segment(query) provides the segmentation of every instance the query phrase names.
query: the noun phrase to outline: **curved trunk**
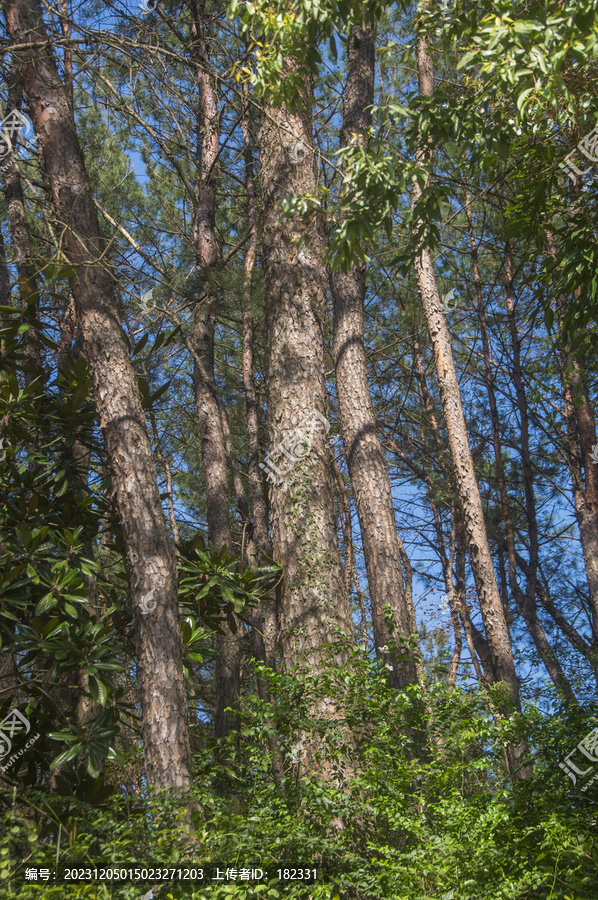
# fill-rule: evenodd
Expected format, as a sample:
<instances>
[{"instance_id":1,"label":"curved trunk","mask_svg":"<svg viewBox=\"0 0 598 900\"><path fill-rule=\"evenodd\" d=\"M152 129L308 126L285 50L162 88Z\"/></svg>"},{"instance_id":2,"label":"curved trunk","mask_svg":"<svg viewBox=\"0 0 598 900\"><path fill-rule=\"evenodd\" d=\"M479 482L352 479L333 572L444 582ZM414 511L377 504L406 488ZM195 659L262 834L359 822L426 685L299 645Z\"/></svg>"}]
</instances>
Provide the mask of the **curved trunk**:
<instances>
[{"instance_id":1,"label":"curved trunk","mask_svg":"<svg viewBox=\"0 0 598 900\"><path fill-rule=\"evenodd\" d=\"M393 637L384 615L388 606L398 627L399 637L407 638L413 631L414 614L409 608L410 598L405 590L390 479L376 428L376 420L370 394L364 342L364 304L366 291L365 268L352 266L348 272L336 271L332 280L334 307L334 348L336 379L342 437L360 525L370 593L375 649L389 668L389 683L395 687L403 687L417 680L416 664L412 654L405 660L385 649ZM375 74L374 27L371 20L360 27L354 26L349 37L347 53L348 72L343 102L343 121L340 138L341 147L357 144L366 145L371 124Z\"/></svg>"},{"instance_id":2,"label":"curved trunk","mask_svg":"<svg viewBox=\"0 0 598 900\"><path fill-rule=\"evenodd\" d=\"M62 245L69 263L78 268L72 282L82 337L82 353L88 366L115 487L136 618L137 670L141 696L147 782L156 787L188 787L191 779L190 755L178 609L177 576L174 555L162 510L151 448L136 378L128 354L109 271L101 261L107 245L101 235L77 134L64 87L60 81L43 20L40 0L6 0L5 11L11 42L25 47L13 52L20 62L23 81L57 219L62 223ZM152 614L142 615L142 602L148 596L158 603ZM29 42L37 43L36 49L26 49Z\"/></svg>"},{"instance_id":3,"label":"curved trunk","mask_svg":"<svg viewBox=\"0 0 598 900\"><path fill-rule=\"evenodd\" d=\"M507 693L500 706L500 714L509 717L514 710L521 711L519 684L515 667L509 632L494 570L465 420L449 334L436 282L431 253L425 246L418 251L415 260L416 277L433 351L458 492L465 521L470 562L478 596L490 655L490 665L494 681L505 685ZM422 96L432 96L434 87L432 64L425 36L421 33L417 36L416 55L419 91ZM521 771L521 758L525 750L525 745L508 747L510 777L517 778L527 774L527 770ZM420 147L417 157L423 163L432 149L427 144ZM418 182L414 180L412 200L414 206L422 193ZM421 227L421 223L416 223L415 228Z\"/></svg>"}]
</instances>

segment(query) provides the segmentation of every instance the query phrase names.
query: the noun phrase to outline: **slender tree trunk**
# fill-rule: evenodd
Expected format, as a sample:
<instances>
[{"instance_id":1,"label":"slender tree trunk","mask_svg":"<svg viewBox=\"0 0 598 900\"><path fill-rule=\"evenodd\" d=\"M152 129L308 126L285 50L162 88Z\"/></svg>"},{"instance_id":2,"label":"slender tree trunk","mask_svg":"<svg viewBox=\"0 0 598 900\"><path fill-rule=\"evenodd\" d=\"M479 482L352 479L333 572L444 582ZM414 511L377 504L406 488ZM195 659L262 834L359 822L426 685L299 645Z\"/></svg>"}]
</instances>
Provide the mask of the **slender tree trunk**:
<instances>
[{"instance_id":1,"label":"slender tree trunk","mask_svg":"<svg viewBox=\"0 0 598 900\"><path fill-rule=\"evenodd\" d=\"M455 631L455 651L451 676L455 678L455 661L457 649L462 646L459 624L460 620L477 678L480 683L491 679L488 667L489 652L486 640L472 623L466 601L465 559L467 546L466 533L460 497L455 488L455 474L450 462L445 462L443 442L438 421L434 409L426 377L424 364L418 340L413 338L413 352L423 405L434 437L435 453L443 472L448 492L452 499L452 530L454 537L455 573L453 585L453 550L447 559L440 520L434 500L434 486L428 472L422 472L427 487L438 540L452 623ZM478 656L482 663L484 675L478 661Z\"/></svg>"},{"instance_id":2,"label":"slender tree trunk","mask_svg":"<svg viewBox=\"0 0 598 900\"><path fill-rule=\"evenodd\" d=\"M0 229L0 305L5 306L11 305L10 301L11 297L10 282L9 273L6 258L4 239Z\"/></svg>"},{"instance_id":3,"label":"slender tree trunk","mask_svg":"<svg viewBox=\"0 0 598 900\"><path fill-rule=\"evenodd\" d=\"M227 457L217 399L211 387L214 383L214 316L196 313L193 332L193 345L201 363L194 362L194 385L201 442L201 452L206 488L207 519L209 539L217 551L224 547L231 553L232 545ZM238 726L237 718L234 712L224 712L237 707L240 695L240 629L234 635L227 623L220 625L224 633L216 636L215 640L217 649L215 679L216 698L214 723L216 737L222 737Z\"/></svg>"},{"instance_id":4,"label":"slender tree trunk","mask_svg":"<svg viewBox=\"0 0 598 900\"><path fill-rule=\"evenodd\" d=\"M363 595L356 569L350 505L345 482L337 463L333 457L332 465L341 511L340 520L346 559L345 568L345 581L347 596L351 597L351 585L354 585L360 610L361 620L361 630L362 640L364 651L368 646L368 630L367 619Z\"/></svg>"},{"instance_id":5,"label":"slender tree trunk","mask_svg":"<svg viewBox=\"0 0 598 900\"><path fill-rule=\"evenodd\" d=\"M513 355L513 376L521 424L521 450L530 553L524 591L519 585L515 535L504 469L499 424L499 414L495 390L485 310L483 303L478 249L473 229L473 222L469 197L466 193L465 208L467 216L478 311L481 330L484 375L489 404L497 482L499 487L507 550L509 587L538 652L552 681L569 701L576 702L575 696L552 648L538 616L536 600L538 563L539 559L538 532L529 437L529 416L522 371L520 346L515 315L511 251L508 242L506 249L506 295L507 315Z\"/></svg>"},{"instance_id":6,"label":"slender tree trunk","mask_svg":"<svg viewBox=\"0 0 598 900\"><path fill-rule=\"evenodd\" d=\"M453 504L453 526L455 533L455 559L456 573L453 580L452 567L452 557L447 556L445 542L437 507L434 501L434 487L429 472L416 464L397 443L394 439L390 439L391 449L405 465L426 485L438 543L440 557L455 635L456 646L461 644L459 624L460 620L477 677L480 683L486 683L492 680L491 671L488 667L489 653L485 638L473 625L466 602L465 562L466 540L458 499ZM442 446L437 421L432 409L417 341L414 341L414 351L423 398L427 397L425 404L437 448ZM446 482L451 483L452 475L443 465ZM478 656L484 667L484 674L479 666Z\"/></svg>"},{"instance_id":7,"label":"slender tree trunk","mask_svg":"<svg viewBox=\"0 0 598 900\"><path fill-rule=\"evenodd\" d=\"M26 350L30 365L25 377L28 384L42 367L43 355L37 340L39 325L36 297L38 286L34 268L31 237L19 169L14 158L9 157L6 162L4 172L6 204L14 254L14 262L17 269L21 307L31 327L27 335ZM10 114L14 110L21 111L23 96L22 76L14 62L10 67L6 115Z\"/></svg>"},{"instance_id":8,"label":"slender tree trunk","mask_svg":"<svg viewBox=\"0 0 598 900\"><path fill-rule=\"evenodd\" d=\"M154 412L150 406L148 413L154 444L155 455L163 470L166 478L166 497L168 505L169 519L175 548L179 547L180 539L178 524L176 520L174 501L174 492L171 467L169 460L163 453L160 447L160 438ZM141 366L142 373L149 384L149 374L144 362ZM133 346L132 336L130 335L131 342ZM174 552L176 552L178 557L178 549Z\"/></svg>"},{"instance_id":9,"label":"slender tree trunk","mask_svg":"<svg viewBox=\"0 0 598 900\"><path fill-rule=\"evenodd\" d=\"M538 595L541 603L555 623L571 644L588 662L592 667L595 681L598 687L598 669L596 665L596 656L595 645L587 642L562 614L555 604L553 600L549 589L548 580L543 578L542 583L538 585Z\"/></svg>"},{"instance_id":10,"label":"slender tree trunk","mask_svg":"<svg viewBox=\"0 0 598 900\"><path fill-rule=\"evenodd\" d=\"M418 680L414 657L402 658L388 651L391 633L385 620L385 608L389 607L398 628L398 636L409 638L412 626L403 576L390 479L376 428L376 420L370 395L364 341L364 305L366 290L365 267L352 266L348 272L336 271L332 280L334 307L334 355L341 430L360 525L371 600L373 634L377 654L391 667L388 678L390 685L400 688ZM354 26L349 36L347 52L347 79L343 101L343 121L340 138L341 148L355 144L366 146L371 123L375 76L374 27L371 18L361 26Z\"/></svg>"},{"instance_id":11,"label":"slender tree trunk","mask_svg":"<svg viewBox=\"0 0 598 900\"><path fill-rule=\"evenodd\" d=\"M66 96L70 107L71 112L74 117L73 71L73 58L72 49L68 46L68 42L71 36L71 25L69 11L69 4L68 0L60 0L61 28L65 42L63 64L65 79L64 83Z\"/></svg>"},{"instance_id":12,"label":"slender tree trunk","mask_svg":"<svg viewBox=\"0 0 598 900\"><path fill-rule=\"evenodd\" d=\"M509 632L495 576L463 410L450 339L435 278L431 254L427 248L421 248L415 257L416 278L435 358L441 397L459 496L465 519L470 561L478 595L491 658L493 681L505 684L506 694L501 705L501 714L509 716L513 710L521 711L518 680L513 657ZM416 51L419 91L422 96L431 97L434 89L432 62L427 50L426 38L420 30L417 38ZM525 749L524 745L509 748L509 767L512 779L520 777L520 761ZM422 193L418 183L414 181L412 198L414 206ZM429 154L429 147L422 147L417 154L422 164Z\"/></svg>"},{"instance_id":13,"label":"slender tree trunk","mask_svg":"<svg viewBox=\"0 0 598 900\"><path fill-rule=\"evenodd\" d=\"M110 273L101 263L106 246L101 235L72 115L51 51L39 0L6 0L5 11L11 42L16 45L37 42L37 48L15 50L50 188L51 199L62 228L62 244L69 263L77 267L72 286L82 333L82 352L88 366L115 487L136 614L137 670L141 696L147 779L152 786L186 788L191 777L186 701L183 678L181 638L178 616L177 577L173 551L160 501L152 454L137 383L118 316ZM151 615L141 615L141 603L150 592L159 604Z\"/></svg>"},{"instance_id":14,"label":"slender tree trunk","mask_svg":"<svg viewBox=\"0 0 598 900\"><path fill-rule=\"evenodd\" d=\"M232 552L228 471L229 464L234 478L235 474L231 447L227 447L227 428L226 413L215 381L214 346L216 324L215 297L209 295L206 303L195 307L192 342L195 353L193 379L201 439L203 469L206 486L207 512L209 538L218 551L223 545ZM218 100L205 37L205 0L195 0L192 4L191 51L197 66L199 105L197 128L197 178L194 197L193 235L198 269L208 278L218 262L219 250L215 232L216 176L215 170L218 156L219 132ZM215 731L217 737L224 736L239 725L235 712L224 712L238 706L241 683L241 643L243 631L240 622L235 634L225 622L222 626L223 634L215 636L217 652L215 679L216 690ZM235 482L237 493L243 489Z\"/></svg>"},{"instance_id":15,"label":"slender tree trunk","mask_svg":"<svg viewBox=\"0 0 598 900\"><path fill-rule=\"evenodd\" d=\"M243 96L243 106L241 124L243 137L247 210L247 225L250 235L247 245L243 268L243 378L245 395L248 443L248 482L253 514L255 544L259 561L266 554L271 555L272 551L268 533L268 508L264 481L259 468L260 435L259 418L259 406L255 383L254 348L254 332L251 285L257 250L258 232L254 172L254 161L248 92L247 87ZM254 630L254 647L257 658L262 658L270 668L275 667L277 633L278 625L275 599L267 596L262 605L262 609L257 611Z\"/></svg>"}]
</instances>

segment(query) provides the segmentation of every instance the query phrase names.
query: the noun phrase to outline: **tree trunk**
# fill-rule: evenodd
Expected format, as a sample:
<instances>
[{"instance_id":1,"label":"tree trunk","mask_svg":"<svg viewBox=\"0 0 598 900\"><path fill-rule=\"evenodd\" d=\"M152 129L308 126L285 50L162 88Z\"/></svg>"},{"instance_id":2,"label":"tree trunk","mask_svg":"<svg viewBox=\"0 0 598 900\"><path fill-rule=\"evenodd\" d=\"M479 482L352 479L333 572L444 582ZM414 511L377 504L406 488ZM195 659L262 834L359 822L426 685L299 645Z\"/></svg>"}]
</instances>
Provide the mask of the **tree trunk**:
<instances>
[{"instance_id":1,"label":"tree trunk","mask_svg":"<svg viewBox=\"0 0 598 900\"><path fill-rule=\"evenodd\" d=\"M248 92L245 87L241 124L243 136L247 211L247 227L250 235L244 260L243 274L243 378L245 397L248 441L248 481L253 515L255 544L259 562L265 553L271 556L272 550L268 532L268 509L264 481L259 466L260 437L258 400L255 383L254 352L254 333L251 285L257 250L258 234L254 171L254 161ZM254 626L254 646L256 658L261 659L270 667L274 669L276 661L277 620L275 597L265 597L261 610L256 611ZM265 682L260 690L265 693Z\"/></svg>"},{"instance_id":2,"label":"tree trunk","mask_svg":"<svg viewBox=\"0 0 598 900\"><path fill-rule=\"evenodd\" d=\"M227 454L226 415L215 380L214 359L214 345L216 324L215 299L208 289L208 299L195 307L192 341L194 351L194 368L193 379L201 440L203 470L206 486L207 514L209 539L218 551L224 546L232 553L228 472L229 463L234 470L231 447ZM218 101L205 38L205 0L195 0L192 5L191 50L197 69L199 104L197 124L197 176L193 200L193 236L198 269L207 279L218 263L219 251L215 233L216 180L215 173L219 146ZM216 698L214 723L216 737L222 737L239 725L234 712L224 712L238 706L241 682L240 676L242 628L239 621L237 630L234 634L225 622L221 627L224 633L215 639L217 649L215 679Z\"/></svg>"},{"instance_id":3,"label":"tree trunk","mask_svg":"<svg viewBox=\"0 0 598 900\"><path fill-rule=\"evenodd\" d=\"M468 541L469 556L478 596L491 659L491 667L494 681L505 685L506 693L500 706L501 714L507 716L521 709L518 680L515 668L509 632L494 571L463 410L450 339L436 282L430 250L424 247L419 250L415 259L416 277L435 359L442 403L459 496L464 515ZM427 50L426 39L421 30L417 37L416 54L419 90L421 96L431 97L434 89L432 62ZM509 747L509 767L512 778L520 777L520 760L525 750L525 746ZM422 192L418 183L414 180L412 200L414 207ZM429 153L429 147L423 145L416 156L423 163Z\"/></svg>"},{"instance_id":4,"label":"tree trunk","mask_svg":"<svg viewBox=\"0 0 598 900\"><path fill-rule=\"evenodd\" d=\"M0 229L0 305L5 306L11 305L11 294L9 273L6 258L4 239ZM4 320L0 320L0 321L4 324ZM0 339L2 342L3 347L3 339Z\"/></svg>"},{"instance_id":5,"label":"tree trunk","mask_svg":"<svg viewBox=\"0 0 598 900\"><path fill-rule=\"evenodd\" d=\"M82 336L82 352L90 372L94 395L113 475L136 614L137 669L141 698L147 782L154 786L184 788L190 784L191 772L186 703L183 677L175 560L160 501L151 449L136 379L119 319L109 271L101 261L107 246L101 235L75 126L45 30L40 0L6 0L5 11L11 42L17 46L37 42L35 49L15 49L20 68L57 218L62 224L62 245L69 263L78 268L72 282ZM149 595L159 602L152 614L141 614L141 603Z\"/></svg>"},{"instance_id":6,"label":"tree trunk","mask_svg":"<svg viewBox=\"0 0 598 900\"><path fill-rule=\"evenodd\" d=\"M37 295L38 286L32 255L31 238L28 224L20 172L14 158L9 157L6 162L4 173L6 203L14 255L14 262L17 269L21 307L32 329L27 333L26 353L30 363L29 370L26 374L27 384L33 379L44 363L42 352L36 340L39 325ZM23 96L22 76L13 62L9 74L9 86L6 111L7 116L14 110L21 111Z\"/></svg>"},{"instance_id":7,"label":"tree trunk","mask_svg":"<svg viewBox=\"0 0 598 900\"><path fill-rule=\"evenodd\" d=\"M534 492L533 474L529 438L529 414L522 370L520 342L516 322L512 273L512 258L510 242L507 241L505 254L506 268L506 298L507 314L513 354L513 377L521 426L521 453L525 498L525 509L528 525L529 559L525 576L526 582L524 591L520 590L516 577L513 584L514 595L533 641L552 681L569 702L576 703L576 698L552 648L538 616L536 600L539 558L538 528ZM514 535L512 543L514 548Z\"/></svg>"},{"instance_id":8,"label":"tree trunk","mask_svg":"<svg viewBox=\"0 0 598 900\"><path fill-rule=\"evenodd\" d=\"M294 216L280 221L280 203L291 194L317 192L312 136L311 109L313 87L306 75L299 110L294 113L266 101L261 125L263 218L263 265L266 305L267 349L267 405L270 446L278 464L286 449L285 472L271 476L272 539L274 559L284 567L280 613L282 663L289 671L297 664L315 674L323 668L327 644L334 639L334 629L340 627L353 643L353 624L343 576L336 532L332 479L326 456L326 427L322 422L326 409L324 342L323 330L326 306L326 274L323 262L325 239L321 216ZM347 659L346 651L336 646L334 656L339 665ZM314 713L330 711L326 703L315 706ZM285 61L289 75L297 67L289 60ZM294 457L288 450L289 445L297 451ZM298 243L308 238L309 246Z\"/></svg>"},{"instance_id":9,"label":"tree trunk","mask_svg":"<svg viewBox=\"0 0 598 900\"><path fill-rule=\"evenodd\" d=\"M410 611L403 576L390 479L376 428L376 420L370 394L364 340L364 305L366 290L365 267L352 266L347 274L338 270L331 281L334 306L334 355L341 430L360 525L371 600L373 634L377 653L390 668L388 679L392 686L399 688L417 681L415 660L411 654L406 658L388 652L391 633L385 620L385 608L389 606L398 628L398 637L408 638L412 630ZM347 52L347 80L343 100L343 121L340 138L341 148L353 144L366 145L371 124L375 77L374 26L371 18L362 27L354 26L349 36Z\"/></svg>"}]
</instances>

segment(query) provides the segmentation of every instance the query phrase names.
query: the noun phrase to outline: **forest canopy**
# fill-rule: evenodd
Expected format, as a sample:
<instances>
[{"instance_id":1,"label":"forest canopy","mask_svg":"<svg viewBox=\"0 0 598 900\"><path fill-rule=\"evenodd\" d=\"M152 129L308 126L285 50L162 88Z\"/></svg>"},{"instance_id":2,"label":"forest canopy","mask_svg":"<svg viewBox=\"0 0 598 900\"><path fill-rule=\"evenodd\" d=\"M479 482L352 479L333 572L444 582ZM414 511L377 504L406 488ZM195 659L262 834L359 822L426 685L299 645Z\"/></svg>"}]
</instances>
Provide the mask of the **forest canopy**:
<instances>
[{"instance_id":1,"label":"forest canopy","mask_svg":"<svg viewBox=\"0 0 598 900\"><path fill-rule=\"evenodd\" d=\"M141 900L313 898L317 900L594 900L598 895L598 436L598 9L592 0L425 0L415 4L349 0L4 0L1 30L0 264L0 897Z\"/></svg>"}]
</instances>

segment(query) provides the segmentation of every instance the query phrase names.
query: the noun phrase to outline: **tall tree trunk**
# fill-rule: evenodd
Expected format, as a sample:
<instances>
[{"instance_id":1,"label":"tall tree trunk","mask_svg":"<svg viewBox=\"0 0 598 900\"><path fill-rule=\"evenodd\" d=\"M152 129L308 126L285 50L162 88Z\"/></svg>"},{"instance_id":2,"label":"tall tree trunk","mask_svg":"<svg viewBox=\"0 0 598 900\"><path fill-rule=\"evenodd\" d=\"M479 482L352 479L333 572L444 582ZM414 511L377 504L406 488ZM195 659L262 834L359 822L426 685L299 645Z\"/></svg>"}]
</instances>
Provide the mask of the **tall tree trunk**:
<instances>
[{"instance_id":1,"label":"tall tree trunk","mask_svg":"<svg viewBox=\"0 0 598 900\"><path fill-rule=\"evenodd\" d=\"M454 476L449 462L445 461L444 448L439 426L428 387L421 351L418 339L413 336L413 352L417 378L420 389L421 397L428 423L432 431L435 447L434 451L435 457L442 470L448 493L451 497L451 528L452 534L450 555L447 556L441 521L434 497L435 491L430 473L426 470L421 470L421 476L428 490L428 500L432 512L438 547L455 639L455 646L447 681L449 689L453 690L462 649L462 641L459 609L465 598L465 585L464 558L462 577L460 581L458 565L456 585L453 580L453 558L455 553L456 539L460 532L457 525L457 516L461 516L460 508L455 497ZM475 667L477 662L471 641L466 634L468 645ZM458 552L462 549L462 545L457 545ZM422 427L422 445L424 436Z\"/></svg>"},{"instance_id":2,"label":"tall tree trunk","mask_svg":"<svg viewBox=\"0 0 598 900\"><path fill-rule=\"evenodd\" d=\"M268 534L268 510L264 483L259 466L260 435L259 426L259 408L255 382L254 355L254 335L251 285L257 250L258 236L253 154L248 87L244 88L241 124L243 137L247 210L247 224L249 236L243 267L243 350L242 357L248 439L248 480L253 516L255 557L260 563L264 554L271 555L272 550ZM277 618L275 596L267 596L254 614L252 621L255 657L272 669L276 664ZM279 746L274 723L267 719L268 725L272 726L268 742L271 754L273 775L278 786L282 786L284 779L284 760ZM269 702L271 698L266 679L258 676L257 683L259 695L262 700Z\"/></svg>"},{"instance_id":3,"label":"tall tree trunk","mask_svg":"<svg viewBox=\"0 0 598 900\"><path fill-rule=\"evenodd\" d=\"M367 618L363 596L356 569L350 505L344 478L340 471L336 459L332 458L332 465L340 508L340 521L346 560L345 567L345 584L348 598L351 596L351 584L354 585L360 610L361 619L360 623L363 649L368 650L368 631Z\"/></svg>"},{"instance_id":4,"label":"tall tree trunk","mask_svg":"<svg viewBox=\"0 0 598 900\"><path fill-rule=\"evenodd\" d=\"M416 681L417 673L413 655L403 658L387 651L391 636L385 617L385 607L389 606L398 626L398 637L408 638L412 630L408 596L405 590L390 479L376 428L376 420L370 394L364 340L364 305L366 290L366 268L352 266L347 274L338 270L331 279L334 304L334 355L341 430L360 525L371 600L373 634L376 650L390 668L388 679L392 686L400 688ZM370 19L362 25L352 27L347 46L347 79L343 100L343 120L340 137L340 146L366 145L371 125L375 75L374 22Z\"/></svg>"},{"instance_id":5,"label":"tall tree trunk","mask_svg":"<svg viewBox=\"0 0 598 900\"><path fill-rule=\"evenodd\" d=\"M227 427L226 414L215 379L214 356L215 331L217 322L215 310L216 299L209 290L207 300L195 306L192 344L195 352L193 379L201 440L203 470L206 486L207 514L209 538L218 551L223 545L232 553L228 468L235 474L231 448L227 448ZM207 279L218 263L219 249L215 233L216 180L215 173L219 147L218 103L215 82L211 71L205 35L205 0L195 0L192 4L191 52L197 67L199 102L197 126L197 175L193 200L193 236L198 268ZM223 622L222 633L215 638L217 651L215 678L216 699L214 724L216 737L222 737L239 725L236 714L225 710L235 708L239 702L241 682L241 643L243 631L239 622L236 634ZM236 483L237 492L243 489Z\"/></svg>"},{"instance_id":6,"label":"tall tree trunk","mask_svg":"<svg viewBox=\"0 0 598 900\"><path fill-rule=\"evenodd\" d=\"M42 367L43 359L42 351L36 340L39 328L37 294L38 287L32 255L32 245L19 168L14 158L9 157L5 164L4 174L6 203L14 255L14 262L17 269L21 307L31 327L27 335L26 352L30 364L25 377L28 384ZM9 85L6 112L6 116L15 110L21 112L23 97L22 75L13 61L9 73Z\"/></svg>"},{"instance_id":7,"label":"tall tree trunk","mask_svg":"<svg viewBox=\"0 0 598 900\"><path fill-rule=\"evenodd\" d=\"M72 115L74 116L73 72L73 54L69 43L71 35L71 24L69 10L69 0L60 0L61 29L65 43L64 48L63 66L65 78L64 83L65 91L66 95Z\"/></svg>"},{"instance_id":8,"label":"tall tree trunk","mask_svg":"<svg viewBox=\"0 0 598 900\"><path fill-rule=\"evenodd\" d=\"M478 596L491 658L491 667L494 681L505 685L507 693L500 707L501 714L508 716L515 710L521 710L518 680L514 662L509 632L496 579L486 531L480 495L475 473L449 335L436 282L431 253L426 247L419 249L415 259L416 278L434 354L443 408L459 496L464 515L468 541L469 556ZM422 96L431 97L434 89L432 62L427 50L426 39L421 28L417 34L416 55L419 91ZM522 744L508 749L510 774L512 778L521 777L521 759L526 747ZM422 164L429 155L430 147L422 146L416 156ZM414 207L423 191L414 180L412 199Z\"/></svg>"},{"instance_id":9,"label":"tall tree trunk","mask_svg":"<svg viewBox=\"0 0 598 900\"><path fill-rule=\"evenodd\" d=\"M35 49L25 47L13 51L21 66L22 78L57 217L62 224L63 245L68 262L78 269L72 280L82 338L82 352L88 367L114 481L136 614L137 669L141 698L147 781L153 786L184 788L190 784L191 771L186 702L183 677L181 637L178 616L177 575L172 546L161 506L151 448L136 378L119 318L110 274L101 261L107 247L100 231L75 126L47 36L40 0L5 0L5 13L11 41L14 45L36 44ZM141 613L142 600L152 592L159 605L149 616Z\"/></svg>"},{"instance_id":10,"label":"tall tree trunk","mask_svg":"<svg viewBox=\"0 0 598 900\"><path fill-rule=\"evenodd\" d=\"M304 448L306 434L310 443L308 453L302 452L281 477L275 477L271 487L272 537L274 559L284 568L280 609L280 636L283 664L288 670L298 665L314 673L322 670L326 648L338 626L354 641L352 618L344 582L336 532L332 479L326 456L326 430L321 421L326 412L324 334L326 303L325 239L322 218L294 216L280 221L280 205L284 198L295 193L315 193L317 186L313 149L311 111L313 92L312 80L305 76L299 110L293 113L266 100L261 124L263 219L263 267L266 302L267 349L267 411L271 453L278 453L281 442ZM347 652L336 647L334 655L338 663L345 661ZM286 59L286 75L296 75L296 64ZM329 704L315 704L314 714L330 712ZM307 248L299 242L309 240Z\"/></svg>"},{"instance_id":11,"label":"tall tree trunk","mask_svg":"<svg viewBox=\"0 0 598 900\"><path fill-rule=\"evenodd\" d=\"M522 371L520 346L515 316L511 250L508 242L506 249L506 295L507 315L513 355L513 377L521 424L521 451L530 552L524 591L519 585L515 535L504 469L499 424L499 415L492 368L485 309L483 302L478 250L475 238L469 195L466 193L465 208L468 223L478 314L481 330L484 376L489 404L496 472L506 539L509 587L538 652L555 687L571 702L577 702L572 688L562 669L539 619L536 600L537 584L537 569L539 560L538 531L529 440L529 416Z\"/></svg>"},{"instance_id":12,"label":"tall tree trunk","mask_svg":"<svg viewBox=\"0 0 598 900\"><path fill-rule=\"evenodd\" d=\"M258 561L266 554L271 555L272 550L268 532L268 509L264 481L259 466L260 439L259 418L259 408L255 382L254 347L254 330L251 285L257 250L258 230L254 173L254 160L248 89L247 85L244 89L241 123L243 139L247 212L247 227L249 235L243 266L243 378L245 397L248 444L248 483L253 515L255 543ZM256 658L264 660L269 667L274 668L276 660L277 621L275 597L268 597L263 600L262 608L256 611L254 626L254 647ZM262 694L266 690L263 684L261 688Z\"/></svg>"},{"instance_id":13,"label":"tall tree trunk","mask_svg":"<svg viewBox=\"0 0 598 900\"><path fill-rule=\"evenodd\" d=\"M5 249L4 238L0 229L0 305L5 306L11 305L10 301L11 297L10 281Z\"/></svg>"}]
</instances>

